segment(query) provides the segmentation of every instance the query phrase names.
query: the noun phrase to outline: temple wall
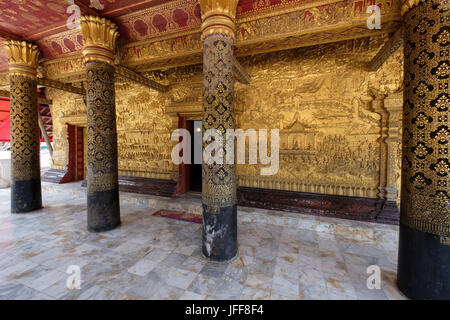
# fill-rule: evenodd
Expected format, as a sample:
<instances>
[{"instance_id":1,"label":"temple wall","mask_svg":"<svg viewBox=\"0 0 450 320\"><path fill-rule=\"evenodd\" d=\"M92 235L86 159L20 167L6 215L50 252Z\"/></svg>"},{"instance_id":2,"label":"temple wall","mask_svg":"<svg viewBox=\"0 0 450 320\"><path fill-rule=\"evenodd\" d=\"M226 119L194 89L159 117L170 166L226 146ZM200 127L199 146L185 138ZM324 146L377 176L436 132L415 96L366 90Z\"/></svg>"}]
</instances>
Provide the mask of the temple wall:
<instances>
[{"instance_id":1,"label":"temple wall","mask_svg":"<svg viewBox=\"0 0 450 320\"><path fill-rule=\"evenodd\" d=\"M366 66L383 44L382 39L369 40L356 40L247 57L239 60L251 76L251 85L236 83L235 100L237 128L250 129L280 129L280 169L275 176L260 176L260 165L238 165L237 171L240 186L376 198L380 184L380 159L381 115L375 112L372 105L376 94L382 94L385 98L385 106L390 115L389 129L388 183L399 190L400 164L399 151L402 101L401 90L403 61L401 50L387 60L377 72L368 72ZM190 119L201 119L201 66L169 70L161 80L171 84L169 93L159 93L138 84L118 79L116 86L116 100L120 175L177 180L177 167L173 165L170 158L172 147L175 143L170 141L170 132L178 126L177 115L182 110L181 114ZM53 169L64 169L67 165L67 123L80 123L85 107L81 99L61 91L49 90L47 95L53 100L52 113L55 133Z\"/></svg>"},{"instance_id":2,"label":"temple wall","mask_svg":"<svg viewBox=\"0 0 450 320\"><path fill-rule=\"evenodd\" d=\"M401 52L390 58L377 73L366 72L365 64L378 50L379 42L351 41L330 45L286 51L275 54L260 55L247 59L244 64L252 79L250 86L239 85L236 91L237 105L246 111L238 118L240 126L245 129L253 128L280 129L280 168L277 176L260 176L260 166L246 165L238 166L239 184L243 186L353 196L376 197L379 185L380 135L380 125L381 115L375 112L372 106L374 93L388 95L399 91L402 79L402 69ZM391 108L401 110L402 103L400 98ZM400 158L394 158L392 164L400 163Z\"/></svg>"}]
</instances>

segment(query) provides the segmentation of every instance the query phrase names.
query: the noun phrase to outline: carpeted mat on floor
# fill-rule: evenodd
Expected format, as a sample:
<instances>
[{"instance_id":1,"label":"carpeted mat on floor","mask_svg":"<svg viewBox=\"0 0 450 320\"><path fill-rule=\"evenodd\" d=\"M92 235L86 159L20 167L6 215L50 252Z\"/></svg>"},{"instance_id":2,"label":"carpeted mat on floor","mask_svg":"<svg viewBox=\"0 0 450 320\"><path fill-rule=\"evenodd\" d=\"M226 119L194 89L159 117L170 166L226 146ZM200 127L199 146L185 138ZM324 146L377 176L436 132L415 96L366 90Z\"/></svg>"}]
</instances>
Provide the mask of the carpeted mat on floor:
<instances>
[{"instance_id":1,"label":"carpeted mat on floor","mask_svg":"<svg viewBox=\"0 0 450 320\"><path fill-rule=\"evenodd\" d=\"M171 210L167 210L163 209L154 213L153 216L158 216L172 219L186 221L195 223L202 224L202 215L198 214L194 214L185 212Z\"/></svg>"}]
</instances>

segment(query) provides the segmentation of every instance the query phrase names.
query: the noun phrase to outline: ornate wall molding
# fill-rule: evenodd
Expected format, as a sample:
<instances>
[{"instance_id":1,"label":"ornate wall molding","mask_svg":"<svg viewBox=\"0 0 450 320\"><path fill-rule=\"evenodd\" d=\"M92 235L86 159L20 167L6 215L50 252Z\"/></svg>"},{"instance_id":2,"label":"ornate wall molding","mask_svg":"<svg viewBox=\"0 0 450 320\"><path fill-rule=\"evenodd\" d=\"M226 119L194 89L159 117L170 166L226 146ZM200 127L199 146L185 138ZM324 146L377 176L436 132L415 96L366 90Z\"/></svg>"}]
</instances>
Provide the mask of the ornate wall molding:
<instances>
[{"instance_id":1,"label":"ornate wall molding","mask_svg":"<svg viewBox=\"0 0 450 320\"><path fill-rule=\"evenodd\" d=\"M404 41L403 38L403 28L399 28L394 34L386 43L380 50L377 54L368 64L368 70L372 72L377 71L380 66L390 57L397 52L398 49L403 46Z\"/></svg>"},{"instance_id":2,"label":"ornate wall molding","mask_svg":"<svg viewBox=\"0 0 450 320\"><path fill-rule=\"evenodd\" d=\"M381 0L383 11L382 25L380 30L371 30L367 28L366 21L370 15L366 11L371 2L364 3L358 0L327 0L317 3L301 3L291 4L271 12L250 14L240 19L238 14L236 21L236 56L244 56L293 48L320 44L390 33L396 31L402 22L400 12L401 4L400 0ZM148 70L163 69L194 64L202 63L201 25L192 24L192 28L151 38L123 44L119 46L120 63L127 68L134 68L139 66L140 70ZM74 34L66 37L70 42L66 41L62 38L48 39L45 46L51 46L53 42L62 47L63 52L71 52L74 65L70 66L62 60L58 60L53 63L47 60L46 64L50 69L60 65L61 69L57 72L52 71L49 73L61 78L66 73L76 72L76 66L80 57L79 48L81 35L78 30L78 35ZM74 43L68 49L65 44Z\"/></svg>"},{"instance_id":3,"label":"ornate wall molding","mask_svg":"<svg viewBox=\"0 0 450 320\"><path fill-rule=\"evenodd\" d=\"M64 80L68 82L76 81L80 81L85 79L85 64L83 55L81 53L77 53L66 57L50 60L44 61L43 66L45 70L46 77L50 79L57 80Z\"/></svg>"},{"instance_id":4,"label":"ornate wall molding","mask_svg":"<svg viewBox=\"0 0 450 320\"><path fill-rule=\"evenodd\" d=\"M151 79L148 79L141 75L131 70L121 66L116 66L115 69L115 74L116 76L120 76L147 87L161 92L167 92L168 90L168 86L157 82Z\"/></svg>"},{"instance_id":5,"label":"ornate wall molding","mask_svg":"<svg viewBox=\"0 0 450 320\"><path fill-rule=\"evenodd\" d=\"M38 81L38 85L39 85L56 89L73 93L84 96L86 95L86 90L83 88L76 87L62 82L48 79L44 78L39 78Z\"/></svg>"}]
</instances>

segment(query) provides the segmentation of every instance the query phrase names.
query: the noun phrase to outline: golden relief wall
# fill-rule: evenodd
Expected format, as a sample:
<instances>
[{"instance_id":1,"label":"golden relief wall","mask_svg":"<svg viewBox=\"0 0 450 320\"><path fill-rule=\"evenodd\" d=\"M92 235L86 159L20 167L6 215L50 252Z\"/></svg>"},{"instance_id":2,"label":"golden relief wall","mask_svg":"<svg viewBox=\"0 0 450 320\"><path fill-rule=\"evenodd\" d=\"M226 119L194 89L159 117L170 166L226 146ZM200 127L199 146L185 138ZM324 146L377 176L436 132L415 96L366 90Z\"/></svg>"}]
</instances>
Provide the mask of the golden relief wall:
<instances>
[{"instance_id":1,"label":"golden relief wall","mask_svg":"<svg viewBox=\"0 0 450 320\"><path fill-rule=\"evenodd\" d=\"M238 166L239 184L243 186L354 196L376 197L379 192L380 180L380 149L381 115L372 105L377 95L387 96L399 90L402 82L402 69L401 52L390 58L383 67L375 73L366 72L366 63L378 50L384 39L358 40L255 56L245 59L243 63L251 78L250 86L239 85L236 91L237 105L242 105L245 111L238 119L240 128L253 128L280 129L280 168L277 175L267 177L259 175L260 166L244 165ZM393 108L401 107L401 100ZM400 159L390 159L395 163Z\"/></svg>"},{"instance_id":2,"label":"golden relief wall","mask_svg":"<svg viewBox=\"0 0 450 320\"><path fill-rule=\"evenodd\" d=\"M55 169L62 170L67 169L69 148L68 133L68 128L67 124L75 125L86 126L86 106L81 96L58 90L49 88L46 88L46 97L53 100L52 105L50 105L50 109L53 120L53 139L54 147L52 161L52 168Z\"/></svg>"},{"instance_id":3,"label":"golden relief wall","mask_svg":"<svg viewBox=\"0 0 450 320\"><path fill-rule=\"evenodd\" d=\"M152 178L169 179L172 166L170 159L171 148L170 135L172 128L170 119L164 112L165 106L169 104L169 94L163 94L143 87L137 84L118 78L116 82L116 104L119 174L121 175ZM55 132L53 165L54 169L65 169L68 162L68 147L67 124L82 126L86 126L86 106L81 96L50 89L46 94L54 101L51 110L54 121L54 128Z\"/></svg>"},{"instance_id":4,"label":"golden relief wall","mask_svg":"<svg viewBox=\"0 0 450 320\"><path fill-rule=\"evenodd\" d=\"M383 44L386 39L377 38L349 41L247 57L240 60L251 77L251 85L236 83L235 93L236 127L246 129L280 129L280 169L275 176L260 176L260 165L237 165L239 185L253 187L367 197L380 197L380 188L385 189L385 197L391 200L397 199L399 187L400 157L398 153L400 140L401 114L402 52L397 52L376 72L368 72L366 66ZM157 80L171 85L168 93L160 93L134 83L118 79L116 86L116 98L119 156L119 169L121 175L177 180L177 167L169 160L174 142L170 141L171 131L178 127L178 114L191 119L201 119L201 65L174 69L160 74ZM86 108L80 99L74 101L74 95L53 91L49 91L53 101L52 112L55 128L54 169L63 169L67 164L67 132L65 123L77 122ZM380 148L383 142L387 147L387 154ZM379 166L382 160L387 159L387 166ZM379 171L382 167L386 177ZM151 72L145 76L156 76Z\"/></svg>"},{"instance_id":5,"label":"golden relief wall","mask_svg":"<svg viewBox=\"0 0 450 320\"><path fill-rule=\"evenodd\" d=\"M147 89L143 89L140 85L126 81L121 81L116 86L116 96L119 168L121 175L147 177L165 179L170 179L171 164L171 152L170 143L171 125L170 119L165 113L165 107L170 101L169 95L165 93L160 93Z\"/></svg>"}]
</instances>

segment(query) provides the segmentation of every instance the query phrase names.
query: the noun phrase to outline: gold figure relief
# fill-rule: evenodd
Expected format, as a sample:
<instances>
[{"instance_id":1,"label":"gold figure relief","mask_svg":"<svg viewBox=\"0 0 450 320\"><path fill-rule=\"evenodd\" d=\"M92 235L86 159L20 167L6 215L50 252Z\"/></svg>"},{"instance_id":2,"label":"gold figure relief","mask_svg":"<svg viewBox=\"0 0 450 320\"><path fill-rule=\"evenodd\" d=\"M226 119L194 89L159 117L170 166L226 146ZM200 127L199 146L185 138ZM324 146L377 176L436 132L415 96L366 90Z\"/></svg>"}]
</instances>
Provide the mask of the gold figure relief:
<instances>
[{"instance_id":1,"label":"gold figure relief","mask_svg":"<svg viewBox=\"0 0 450 320\"><path fill-rule=\"evenodd\" d=\"M358 40L351 40L328 45L323 45L239 58L251 79L250 86L235 82L234 89L235 128L280 129L280 170L275 176L260 176L261 165L237 165L237 182L241 186L377 198L379 191L380 163L381 115L374 110L370 89L385 94L384 106L389 113L388 136L385 141L388 146L387 184L389 200L397 199L399 189L401 124L403 68L403 56L401 50L390 57L377 72L369 72L365 69L367 64L376 54L386 41L383 36ZM172 147L177 143L170 140L171 133L178 125L178 114L199 114L202 107L202 65L170 69L164 72L150 72L143 75L161 83L170 85L168 93L160 93L122 78L116 78L116 106L119 173L125 175L152 178L173 179L178 169L171 161ZM55 137L55 165L66 165L67 142L64 118L86 114L84 103L76 103L72 94L52 91Z\"/></svg>"},{"instance_id":2,"label":"gold figure relief","mask_svg":"<svg viewBox=\"0 0 450 320\"><path fill-rule=\"evenodd\" d=\"M169 96L173 89L168 94L160 93L150 89L144 89L140 86L127 80L121 79L116 85L117 126L118 128L118 152L119 170L125 172L129 175L152 178L169 179L172 170L171 153L171 149L172 143L170 139L172 127L170 117L165 114L165 107L169 104L170 100Z\"/></svg>"},{"instance_id":3,"label":"gold figure relief","mask_svg":"<svg viewBox=\"0 0 450 320\"><path fill-rule=\"evenodd\" d=\"M396 66L401 55L397 54L389 59L384 67L376 72L368 72L364 70L363 61L375 55L384 42L383 38L379 39L346 41L341 43L267 54L241 59L252 80L249 86L236 83L236 108L244 109L244 113L236 118L241 128L280 129L280 168L276 176L264 177L259 175L260 167L251 165L237 165L239 184L242 186L367 197L377 197L379 187L381 116L372 109L373 99L369 96L370 88L392 92L398 91L401 85L402 64ZM389 109L393 108L392 104L401 109L402 100L392 101ZM395 167L392 157L387 166Z\"/></svg>"}]
</instances>

